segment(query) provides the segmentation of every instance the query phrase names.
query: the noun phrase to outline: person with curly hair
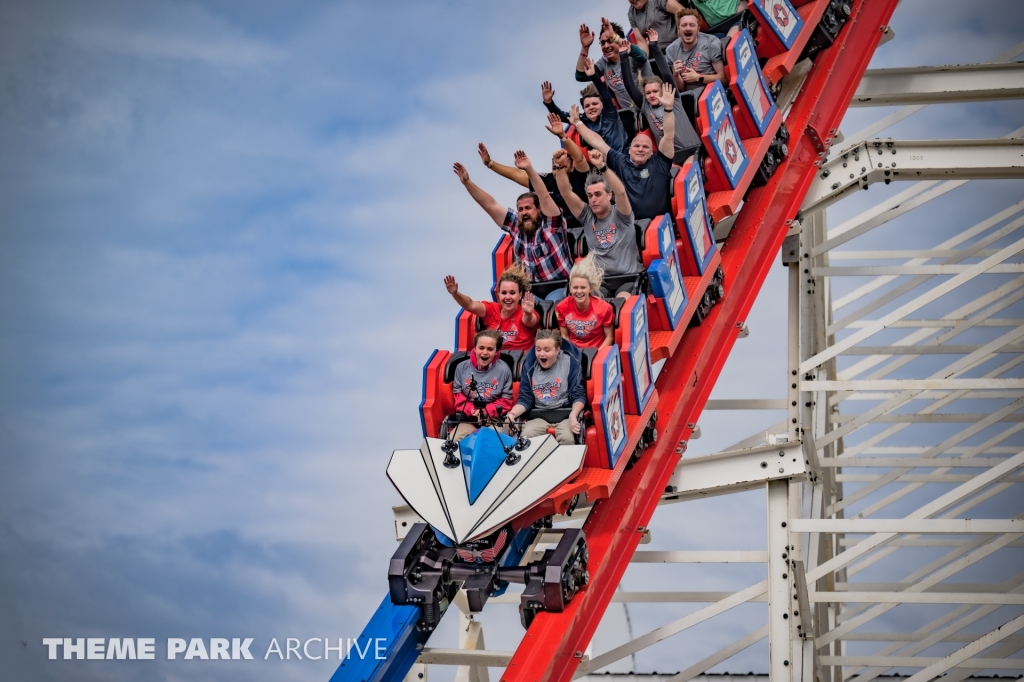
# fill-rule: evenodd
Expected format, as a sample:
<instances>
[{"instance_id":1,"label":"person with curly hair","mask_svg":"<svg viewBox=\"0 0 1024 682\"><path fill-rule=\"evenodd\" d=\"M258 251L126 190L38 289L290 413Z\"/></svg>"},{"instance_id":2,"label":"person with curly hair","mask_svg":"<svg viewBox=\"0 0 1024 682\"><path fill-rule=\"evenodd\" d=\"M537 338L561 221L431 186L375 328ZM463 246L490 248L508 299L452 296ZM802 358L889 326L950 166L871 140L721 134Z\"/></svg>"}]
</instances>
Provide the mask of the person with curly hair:
<instances>
[{"instance_id":1,"label":"person with curly hair","mask_svg":"<svg viewBox=\"0 0 1024 682\"><path fill-rule=\"evenodd\" d=\"M503 339L502 349L507 350L529 350L533 348L535 335L540 323L540 318L535 309L535 299L530 290L530 278L522 267L516 264L506 269L498 279L498 302L488 301L477 301L459 291L457 281L449 274L444 280L447 291L462 308L480 318L486 329L496 329L501 332Z\"/></svg>"}]
</instances>

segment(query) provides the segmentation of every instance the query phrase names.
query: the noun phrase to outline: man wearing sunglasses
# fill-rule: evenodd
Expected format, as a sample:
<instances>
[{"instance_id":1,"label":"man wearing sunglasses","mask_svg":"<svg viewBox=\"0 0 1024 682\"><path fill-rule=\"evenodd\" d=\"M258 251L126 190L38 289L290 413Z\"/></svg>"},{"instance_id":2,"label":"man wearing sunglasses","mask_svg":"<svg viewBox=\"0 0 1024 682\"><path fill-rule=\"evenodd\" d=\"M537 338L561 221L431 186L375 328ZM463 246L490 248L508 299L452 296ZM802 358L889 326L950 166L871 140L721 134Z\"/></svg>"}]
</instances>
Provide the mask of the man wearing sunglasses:
<instances>
[{"instance_id":1,"label":"man wearing sunglasses","mask_svg":"<svg viewBox=\"0 0 1024 682\"><path fill-rule=\"evenodd\" d=\"M641 69L642 77L649 77L653 75L646 53L640 48L634 45L619 46L625 39L625 33L621 26L602 18L602 27L600 37L601 57L594 62L594 70L614 97L617 110L623 122L628 140L636 134L638 109L626 89L622 73L623 61L620 57L620 51L624 46L629 46L632 65ZM586 24L580 26L580 36L581 50L576 66L575 77L578 82L587 82L591 80L586 67L590 48L596 38Z\"/></svg>"}]
</instances>

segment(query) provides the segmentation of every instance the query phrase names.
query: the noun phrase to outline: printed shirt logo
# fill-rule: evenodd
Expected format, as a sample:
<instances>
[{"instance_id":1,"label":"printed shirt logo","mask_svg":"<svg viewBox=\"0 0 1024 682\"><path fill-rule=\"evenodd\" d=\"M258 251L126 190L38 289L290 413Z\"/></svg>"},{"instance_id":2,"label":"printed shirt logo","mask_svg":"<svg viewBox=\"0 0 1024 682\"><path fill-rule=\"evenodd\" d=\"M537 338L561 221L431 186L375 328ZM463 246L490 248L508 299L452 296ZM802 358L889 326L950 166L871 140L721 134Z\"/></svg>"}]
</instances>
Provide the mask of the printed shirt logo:
<instances>
[{"instance_id":1,"label":"printed shirt logo","mask_svg":"<svg viewBox=\"0 0 1024 682\"><path fill-rule=\"evenodd\" d=\"M488 383L477 382L477 392L480 398L485 400L489 400L493 394L497 393L498 387L498 383L496 378L492 378L492 380ZM471 395L470 384L470 379L467 379L465 383L465 395L469 396Z\"/></svg>"},{"instance_id":2,"label":"printed shirt logo","mask_svg":"<svg viewBox=\"0 0 1024 682\"><path fill-rule=\"evenodd\" d=\"M645 179L649 177L650 173L648 169L644 168L640 173L640 177Z\"/></svg>"},{"instance_id":3,"label":"printed shirt logo","mask_svg":"<svg viewBox=\"0 0 1024 682\"><path fill-rule=\"evenodd\" d=\"M500 330L502 334L503 338L503 344L506 345L516 340L518 332L517 328L506 330Z\"/></svg>"},{"instance_id":4,"label":"printed shirt logo","mask_svg":"<svg viewBox=\"0 0 1024 682\"><path fill-rule=\"evenodd\" d=\"M557 395L558 391L562 383L562 378L557 378L553 381L546 382L539 384L534 384L533 391L535 399L541 401L554 399Z\"/></svg>"},{"instance_id":5,"label":"printed shirt logo","mask_svg":"<svg viewBox=\"0 0 1024 682\"><path fill-rule=\"evenodd\" d=\"M619 89L624 88L624 82L620 72L613 71L611 68L607 68L604 75L607 85L612 88Z\"/></svg>"},{"instance_id":6,"label":"printed shirt logo","mask_svg":"<svg viewBox=\"0 0 1024 682\"><path fill-rule=\"evenodd\" d=\"M615 239L616 232L616 228L613 221L609 220L607 224L603 226L595 224L594 231L598 247L605 249L610 248Z\"/></svg>"},{"instance_id":7,"label":"printed shirt logo","mask_svg":"<svg viewBox=\"0 0 1024 682\"><path fill-rule=\"evenodd\" d=\"M593 319L582 320L567 318L565 321L566 326L575 337L579 338L583 338L592 330L596 327L597 321Z\"/></svg>"}]
</instances>

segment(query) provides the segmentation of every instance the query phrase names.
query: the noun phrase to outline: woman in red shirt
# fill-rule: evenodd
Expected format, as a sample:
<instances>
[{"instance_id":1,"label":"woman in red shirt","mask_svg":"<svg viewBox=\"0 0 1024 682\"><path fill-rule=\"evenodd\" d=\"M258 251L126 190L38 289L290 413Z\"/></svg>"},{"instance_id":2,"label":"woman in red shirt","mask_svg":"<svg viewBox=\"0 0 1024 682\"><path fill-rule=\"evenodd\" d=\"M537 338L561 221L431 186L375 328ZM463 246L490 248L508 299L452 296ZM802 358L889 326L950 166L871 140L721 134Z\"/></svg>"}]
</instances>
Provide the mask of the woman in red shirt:
<instances>
[{"instance_id":1,"label":"woman in red shirt","mask_svg":"<svg viewBox=\"0 0 1024 682\"><path fill-rule=\"evenodd\" d=\"M486 329L496 329L503 334L502 350L528 350L533 348L536 331L540 323L540 318L535 309L535 298L530 292L530 279L526 272L519 265L512 265L502 273L498 281L498 302L484 301L477 301L458 291L458 285L453 276L449 275L445 277L445 285L447 290L462 308L482 319Z\"/></svg>"},{"instance_id":2,"label":"woman in red shirt","mask_svg":"<svg viewBox=\"0 0 1024 682\"><path fill-rule=\"evenodd\" d=\"M570 272L569 285L570 295L559 302L555 309L562 337L569 340L579 348L597 348L613 345L614 309L610 304L595 295L600 289L603 278L604 270L595 264L593 253L575 264Z\"/></svg>"}]
</instances>

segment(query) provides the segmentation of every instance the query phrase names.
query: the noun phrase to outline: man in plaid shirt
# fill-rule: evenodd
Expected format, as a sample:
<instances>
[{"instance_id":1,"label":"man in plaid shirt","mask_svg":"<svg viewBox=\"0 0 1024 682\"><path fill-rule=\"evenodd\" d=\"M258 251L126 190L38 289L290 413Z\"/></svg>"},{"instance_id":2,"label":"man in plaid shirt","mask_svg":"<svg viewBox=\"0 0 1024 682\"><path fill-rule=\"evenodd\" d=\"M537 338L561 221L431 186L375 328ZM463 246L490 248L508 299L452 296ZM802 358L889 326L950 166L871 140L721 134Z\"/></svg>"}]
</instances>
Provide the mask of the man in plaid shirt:
<instances>
[{"instance_id":1,"label":"man in plaid shirt","mask_svg":"<svg viewBox=\"0 0 1024 682\"><path fill-rule=\"evenodd\" d=\"M524 193L518 197L516 209L506 208L471 181L468 172L461 163L455 162L453 169L469 193L501 229L509 233L513 241L513 251L515 258L530 274L531 280L538 283L568 278L573 262L569 252L566 225L559 209L547 190L544 183L523 151L516 151L515 156L515 166L526 172L536 192ZM565 287L561 287L545 296L549 300L559 300L566 295Z\"/></svg>"}]
</instances>

